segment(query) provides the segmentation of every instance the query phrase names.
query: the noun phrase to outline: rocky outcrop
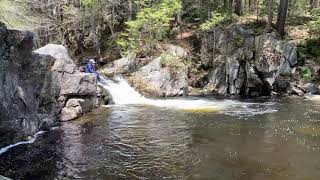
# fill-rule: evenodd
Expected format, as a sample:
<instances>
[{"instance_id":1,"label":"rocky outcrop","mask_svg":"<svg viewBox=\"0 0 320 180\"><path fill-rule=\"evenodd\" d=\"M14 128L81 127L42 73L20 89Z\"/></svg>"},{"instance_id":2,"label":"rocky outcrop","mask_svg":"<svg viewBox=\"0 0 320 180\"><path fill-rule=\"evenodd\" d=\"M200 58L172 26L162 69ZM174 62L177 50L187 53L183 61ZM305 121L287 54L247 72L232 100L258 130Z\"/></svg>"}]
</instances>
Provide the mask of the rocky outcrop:
<instances>
[{"instance_id":1,"label":"rocky outcrop","mask_svg":"<svg viewBox=\"0 0 320 180\"><path fill-rule=\"evenodd\" d=\"M144 58L137 58L133 55L128 55L128 56L121 59L110 62L105 65L101 70L102 73L108 76L111 76L119 74L128 74L132 73L136 71L143 66L149 63L150 61L150 59Z\"/></svg>"},{"instance_id":2,"label":"rocky outcrop","mask_svg":"<svg viewBox=\"0 0 320 180\"><path fill-rule=\"evenodd\" d=\"M127 75L130 83L133 86L138 90L144 95L149 96L179 96L185 94L188 86L188 69L185 67L179 67L172 70L170 66L163 66L163 56L144 58L136 58L133 56L129 56L124 58L114 61L108 64L103 68L102 68L101 72L108 76L109 75L123 74ZM185 49L181 47L168 44L162 44L157 48L163 50L163 54L167 55L167 61L170 63L172 59L173 59L179 63L189 54Z\"/></svg>"},{"instance_id":3,"label":"rocky outcrop","mask_svg":"<svg viewBox=\"0 0 320 180\"><path fill-rule=\"evenodd\" d=\"M95 98L91 97L83 97L81 98L72 98L68 100L64 108L62 109L61 114L60 120L63 121L69 121L77 118L85 113L89 112L90 111L95 107L97 103Z\"/></svg>"},{"instance_id":4,"label":"rocky outcrop","mask_svg":"<svg viewBox=\"0 0 320 180\"><path fill-rule=\"evenodd\" d=\"M67 49L63 46L59 45L49 44L35 51L37 53L54 57L56 61L55 62L52 68L54 80L58 85L59 96L57 103L59 105L57 108L60 113L60 121L67 121L75 119L93 109L96 107L97 101L96 95L97 93L97 78L95 74L89 74L78 72L75 64L73 60L69 57Z\"/></svg>"},{"instance_id":5,"label":"rocky outcrop","mask_svg":"<svg viewBox=\"0 0 320 180\"><path fill-rule=\"evenodd\" d=\"M277 37L275 33L268 33L260 35L255 35L252 30L243 25L236 24L226 30L222 30L217 28L203 35L202 56L209 70L209 71L206 77L208 84L211 84L215 87L213 93L224 95L247 95L252 96L271 95L271 91L284 91L290 83L282 84L281 80L292 76L298 63L297 49L292 42L283 41Z\"/></svg>"},{"instance_id":6,"label":"rocky outcrop","mask_svg":"<svg viewBox=\"0 0 320 180\"><path fill-rule=\"evenodd\" d=\"M91 100L95 97L96 87L95 75L85 75L75 71L75 65L68 55L66 48L58 45L49 45L32 52L33 44L33 34L29 31L24 32L13 30L8 30L4 25L0 23L0 115L0 147L19 141L27 136L32 135L40 129L46 129L58 122L61 110L70 99L75 98L83 99L83 97L88 98ZM91 108L82 108L82 113Z\"/></svg>"},{"instance_id":7,"label":"rocky outcrop","mask_svg":"<svg viewBox=\"0 0 320 180\"><path fill-rule=\"evenodd\" d=\"M105 105L114 104L113 99L111 95L103 86L99 85L98 84L98 88L97 90L99 98L98 99L98 104L101 105Z\"/></svg>"},{"instance_id":8,"label":"rocky outcrop","mask_svg":"<svg viewBox=\"0 0 320 180\"><path fill-rule=\"evenodd\" d=\"M169 67L161 67L161 57L158 57L145 66L144 66L136 72L132 74L129 79L131 84L144 93L144 95L155 96L176 96L183 95L185 91L188 86L188 78L186 69L180 69L175 72L175 74L171 73Z\"/></svg>"},{"instance_id":9,"label":"rocky outcrop","mask_svg":"<svg viewBox=\"0 0 320 180\"><path fill-rule=\"evenodd\" d=\"M52 125L55 121L57 113L58 113L55 102L55 98L59 96L58 85L54 80L54 75L51 69L53 67L55 60L53 57L32 53L33 41L33 34L30 32L23 32L12 30L7 30L3 24L0 24L0 64L0 122L0 147L19 140L26 136L34 133L39 130L39 128Z\"/></svg>"}]
</instances>

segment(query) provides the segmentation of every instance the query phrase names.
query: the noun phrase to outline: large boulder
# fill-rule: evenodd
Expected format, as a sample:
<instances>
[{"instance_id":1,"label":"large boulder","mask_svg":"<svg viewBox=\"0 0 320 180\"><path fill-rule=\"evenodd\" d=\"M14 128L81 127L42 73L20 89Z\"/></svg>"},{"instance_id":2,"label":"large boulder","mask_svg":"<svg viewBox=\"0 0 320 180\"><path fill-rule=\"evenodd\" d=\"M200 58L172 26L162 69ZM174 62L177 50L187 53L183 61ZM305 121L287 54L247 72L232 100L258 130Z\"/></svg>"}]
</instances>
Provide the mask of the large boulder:
<instances>
[{"instance_id":1,"label":"large boulder","mask_svg":"<svg viewBox=\"0 0 320 180\"><path fill-rule=\"evenodd\" d=\"M61 87L61 95L76 95L80 96L87 95L96 95L97 91L97 78L95 74L77 73L75 74L65 74L63 77Z\"/></svg>"},{"instance_id":2,"label":"large boulder","mask_svg":"<svg viewBox=\"0 0 320 180\"><path fill-rule=\"evenodd\" d=\"M319 94L320 90L318 86L314 84L310 83L308 83L304 85L304 88L307 93L315 94Z\"/></svg>"},{"instance_id":3,"label":"large boulder","mask_svg":"<svg viewBox=\"0 0 320 180\"><path fill-rule=\"evenodd\" d=\"M70 57L68 53L68 51L64 46L55 44L49 44L36 50L33 52L44 55L49 55L55 58L56 59L67 59L65 60L69 63L73 63L73 62Z\"/></svg>"},{"instance_id":4,"label":"large boulder","mask_svg":"<svg viewBox=\"0 0 320 180\"><path fill-rule=\"evenodd\" d=\"M62 110L61 112L60 119L62 121L69 121L77 118L83 114L88 112L92 110L96 105L96 98L92 97L86 97L82 98L73 98L68 100L65 106Z\"/></svg>"},{"instance_id":5,"label":"large boulder","mask_svg":"<svg viewBox=\"0 0 320 180\"><path fill-rule=\"evenodd\" d=\"M68 51L64 46L60 45L53 44L49 44L45 46L34 51L36 53L44 55L49 55L55 58L57 60L52 68L52 71L63 72L65 72L71 74L75 72L76 66L74 62L69 56Z\"/></svg>"},{"instance_id":6,"label":"large boulder","mask_svg":"<svg viewBox=\"0 0 320 180\"><path fill-rule=\"evenodd\" d=\"M148 64L139 69L137 72L133 73L130 79L131 84L140 90L147 95L166 96L172 96L183 95L183 94L188 85L187 69L179 69L173 74L168 67L162 67L161 62L161 56L153 60Z\"/></svg>"},{"instance_id":7,"label":"large boulder","mask_svg":"<svg viewBox=\"0 0 320 180\"><path fill-rule=\"evenodd\" d=\"M104 74L108 76L110 76L118 74L128 74L136 71L143 66L150 62L149 59L143 58L137 58L133 55L129 55L129 56L110 62L102 68L101 69L100 71Z\"/></svg>"},{"instance_id":8,"label":"large boulder","mask_svg":"<svg viewBox=\"0 0 320 180\"><path fill-rule=\"evenodd\" d=\"M215 92L217 92L219 94L227 94L228 88L227 76L226 61L226 57L222 55L218 55L213 61L213 67L210 71L208 75L209 83L215 85Z\"/></svg>"}]
</instances>

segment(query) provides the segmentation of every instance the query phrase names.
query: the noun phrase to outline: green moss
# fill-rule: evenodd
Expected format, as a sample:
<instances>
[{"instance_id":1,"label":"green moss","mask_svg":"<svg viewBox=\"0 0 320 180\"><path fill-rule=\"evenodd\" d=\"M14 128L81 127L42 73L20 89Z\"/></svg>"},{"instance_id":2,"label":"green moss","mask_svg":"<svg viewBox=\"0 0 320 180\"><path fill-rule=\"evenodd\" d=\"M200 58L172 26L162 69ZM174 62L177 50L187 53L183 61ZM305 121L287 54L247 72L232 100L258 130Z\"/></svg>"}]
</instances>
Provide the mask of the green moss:
<instances>
[{"instance_id":1,"label":"green moss","mask_svg":"<svg viewBox=\"0 0 320 180\"><path fill-rule=\"evenodd\" d=\"M188 59L184 60L176 56L171 55L165 52L161 54L161 63L162 67L168 67L170 71L170 74L174 76L179 74L177 73L179 72L184 69L185 69L191 64L189 60Z\"/></svg>"},{"instance_id":2,"label":"green moss","mask_svg":"<svg viewBox=\"0 0 320 180\"><path fill-rule=\"evenodd\" d=\"M0 20L6 24L9 28L20 29L24 29L31 25L32 26L28 19L26 19L26 15L27 13L24 7L21 6L13 1L5 0L0 0L0 11L1 13Z\"/></svg>"},{"instance_id":3,"label":"green moss","mask_svg":"<svg viewBox=\"0 0 320 180\"><path fill-rule=\"evenodd\" d=\"M315 76L314 74L315 74L311 68L306 67L302 69L302 75L304 79L304 80L309 81L310 81L314 80Z\"/></svg>"},{"instance_id":4,"label":"green moss","mask_svg":"<svg viewBox=\"0 0 320 180\"><path fill-rule=\"evenodd\" d=\"M320 57L320 38L316 39L309 39L303 43L299 44L298 47L298 54L300 58L307 58L316 57Z\"/></svg>"},{"instance_id":5,"label":"green moss","mask_svg":"<svg viewBox=\"0 0 320 180\"><path fill-rule=\"evenodd\" d=\"M243 37L238 35L238 37L237 35L234 39L235 46L238 48L242 47L244 43L244 38Z\"/></svg>"}]
</instances>

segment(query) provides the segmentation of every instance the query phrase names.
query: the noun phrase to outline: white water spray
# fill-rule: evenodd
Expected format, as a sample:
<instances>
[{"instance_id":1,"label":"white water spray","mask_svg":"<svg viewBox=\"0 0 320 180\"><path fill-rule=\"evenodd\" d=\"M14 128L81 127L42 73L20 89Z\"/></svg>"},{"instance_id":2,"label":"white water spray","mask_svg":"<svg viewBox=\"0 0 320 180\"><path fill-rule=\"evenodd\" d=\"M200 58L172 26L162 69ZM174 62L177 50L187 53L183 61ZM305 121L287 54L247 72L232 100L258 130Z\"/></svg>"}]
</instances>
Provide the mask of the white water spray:
<instances>
[{"instance_id":1,"label":"white water spray","mask_svg":"<svg viewBox=\"0 0 320 180\"><path fill-rule=\"evenodd\" d=\"M175 99L159 100L149 99L144 97L140 94L132 87L128 83L126 80L121 77L116 77L112 80L102 77L101 85L108 90L112 97L115 104L122 105L126 105L130 104L134 105L150 105L160 107L173 108L175 109L195 111L199 110L210 111L210 110L223 112L227 114L251 115L269 113L277 111L271 108L269 107L276 103L252 103L242 102L234 100L217 100L209 99L211 100L201 99L194 100L186 99ZM260 106L258 107L252 107L254 106Z\"/></svg>"},{"instance_id":2,"label":"white water spray","mask_svg":"<svg viewBox=\"0 0 320 180\"><path fill-rule=\"evenodd\" d=\"M25 144L30 144L34 143L35 139L36 141L37 136L44 133L46 131L40 131L34 135L32 139L28 141L24 141L9 145L9 146L4 147L0 149L0 155L6 152L10 149L17 146Z\"/></svg>"}]
</instances>

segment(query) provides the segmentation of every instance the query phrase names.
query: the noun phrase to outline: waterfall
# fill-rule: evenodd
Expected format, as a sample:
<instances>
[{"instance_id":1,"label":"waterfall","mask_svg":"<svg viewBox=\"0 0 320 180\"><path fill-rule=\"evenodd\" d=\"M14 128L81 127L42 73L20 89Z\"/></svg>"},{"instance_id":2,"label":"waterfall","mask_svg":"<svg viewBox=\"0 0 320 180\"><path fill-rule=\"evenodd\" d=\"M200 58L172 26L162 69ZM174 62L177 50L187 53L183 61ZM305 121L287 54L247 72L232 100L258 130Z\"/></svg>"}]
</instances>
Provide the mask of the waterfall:
<instances>
[{"instance_id":1,"label":"waterfall","mask_svg":"<svg viewBox=\"0 0 320 180\"><path fill-rule=\"evenodd\" d=\"M218 100L210 98L184 99L152 99L146 98L129 85L127 81L119 76L111 79L105 77L101 77L100 85L102 85L111 95L115 104L122 105L149 105L173 109L178 109L193 112L222 112L226 114L235 115L252 115L268 113L277 111L273 108L274 102L262 103L242 102L235 100L224 99L222 100Z\"/></svg>"},{"instance_id":2,"label":"waterfall","mask_svg":"<svg viewBox=\"0 0 320 180\"><path fill-rule=\"evenodd\" d=\"M126 80L125 80L121 77L116 77L112 80L105 77L101 76L100 86L101 84L104 88L108 90L108 91L111 95L115 104L146 104L148 100L136 91L135 90L135 89L128 84Z\"/></svg>"},{"instance_id":3,"label":"waterfall","mask_svg":"<svg viewBox=\"0 0 320 180\"><path fill-rule=\"evenodd\" d=\"M115 104L123 105L126 104L133 104L140 105L138 104L147 105L151 105L161 107L170 107L179 109L183 109L204 108L213 108L218 109L217 105L210 101L202 100L194 100L174 99L158 100L146 98L129 85L127 81L121 77L117 76L113 80L102 77L101 80L101 84L104 88L108 90L112 97Z\"/></svg>"}]
</instances>

